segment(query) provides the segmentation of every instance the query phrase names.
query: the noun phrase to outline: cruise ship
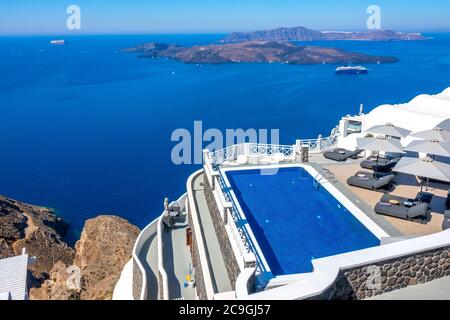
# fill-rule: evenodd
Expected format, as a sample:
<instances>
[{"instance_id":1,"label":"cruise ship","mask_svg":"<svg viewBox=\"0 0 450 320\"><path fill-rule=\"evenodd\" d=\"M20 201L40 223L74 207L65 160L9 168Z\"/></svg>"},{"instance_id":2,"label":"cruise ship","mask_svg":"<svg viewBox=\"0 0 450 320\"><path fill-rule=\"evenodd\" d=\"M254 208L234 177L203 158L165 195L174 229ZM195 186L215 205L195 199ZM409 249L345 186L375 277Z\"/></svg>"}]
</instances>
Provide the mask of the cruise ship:
<instances>
[{"instance_id":1,"label":"cruise ship","mask_svg":"<svg viewBox=\"0 0 450 320\"><path fill-rule=\"evenodd\" d=\"M245 143L229 146L222 150L203 150L203 168L191 174L186 183L186 193L161 208L162 213L142 230L134 246L132 257L123 270L114 291L113 299L148 300L183 300L350 299L377 299L393 293L399 299L404 289L450 279L450 165L429 154L435 152L445 156L444 151L411 152L412 146L427 146L431 143L449 143L450 131L450 88L436 95L422 94L406 103L380 106L365 114L361 108L357 114L344 116L327 137L320 136L313 139L299 139L288 145ZM408 161L420 165L412 169ZM426 170L434 166L438 169L432 172Z\"/></svg>"},{"instance_id":2,"label":"cruise ship","mask_svg":"<svg viewBox=\"0 0 450 320\"><path fill-rule=\"evenodd\" d=\"M369 69L363 66L343 66L336 68L335 71L336 74L367 74L369 71Z\"/></svg>"},{"instance_id":3,"label":"cruise ship","mask_svg":"<svg viewBox=\"0 0 450 320\"><path fill-rule=\"evenodd\" d=\"M50 44L55 45L64 45L68 43L64 40L52 40L51 39Z\"/></svg>"}]
</instances>

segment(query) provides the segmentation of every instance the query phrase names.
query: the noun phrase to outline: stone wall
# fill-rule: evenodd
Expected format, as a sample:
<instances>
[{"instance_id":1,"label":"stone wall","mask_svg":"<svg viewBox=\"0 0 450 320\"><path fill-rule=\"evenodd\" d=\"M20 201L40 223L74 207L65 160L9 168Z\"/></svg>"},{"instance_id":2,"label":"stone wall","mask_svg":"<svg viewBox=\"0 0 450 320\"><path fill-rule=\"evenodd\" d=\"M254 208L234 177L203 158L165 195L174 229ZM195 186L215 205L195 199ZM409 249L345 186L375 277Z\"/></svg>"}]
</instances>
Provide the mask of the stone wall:
<instances>
[{"instance_id":1,"label":"stone wall","mask_svg":"<svg viewBox=\"0 0 450 320\"><path fill-rule=\"evenodd\" d=\"M205 172L204 175L204 184L205 190L204 190L209 210L211 214L214 226L215 231L218 237L219 242L222 256L224 257L224 261L226 266L229 279L233 290L235 290L235 286L236 280L241 271L237 261L229 239L228 235L226 231L225 226L214 197L213 192L210 185Z\"/></svg>"},{"instance_id":2,"label":"stone wall","mask_svg":"<svg viewBox=\"0 0 450 320\"><path fill-rule=\"evenodd\" d=\"M362 299L409 286L428 282L446 276L450 276L450 246L442 248L384 261L374 264L341 271L335 284L321 295L318 299L333 299L337 300Z\"/></svg>"},{"instance_id":3,"label":"stone wall","mask_svg":"<svg viewBox=\"0 0 450 320\"><path fill-rule=\"evenodd\" d=\"M142 276L141 271L138 265L134 259L133 260L133 280L132 278L133 284L133 296L135 300L140 300L140 296L142 288Z\"/></svg>"},{"instance_id":4,"label":"stone wall","mask_svg":"<svg viewBox=\"0 0 450 320\"><path fill-rule=\"evenodd\" d=\"M197 294L200 300L207 300L207 296L205 284L204 282L202 269L200 259L197 243L195 228L191 224L192 219L191 212L191 205L189 201L187 201L188 207L188 221L192 231L192 239L191 254L195 277L196 288Z\"/></svg>"}]
</instances>

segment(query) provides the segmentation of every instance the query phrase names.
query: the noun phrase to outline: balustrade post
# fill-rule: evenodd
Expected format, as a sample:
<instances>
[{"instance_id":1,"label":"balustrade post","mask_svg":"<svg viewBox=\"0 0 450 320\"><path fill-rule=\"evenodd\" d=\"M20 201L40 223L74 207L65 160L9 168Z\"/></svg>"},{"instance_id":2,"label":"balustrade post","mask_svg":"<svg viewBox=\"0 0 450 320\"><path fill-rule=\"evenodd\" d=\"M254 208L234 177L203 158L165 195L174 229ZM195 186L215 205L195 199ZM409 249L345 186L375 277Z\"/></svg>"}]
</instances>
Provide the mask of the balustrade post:
<instances>
[{"instance_id":1,"label":"balustrade post","mask_svg":"<svg viewBox=\"0 0 450 320\"><path fill-rule=\"evenodd\" d=\"M224 224L227 225L228 223L228 213L230 212L231 215L231 209L232 209L230 205L228 203L225 207L224 205L223 218Z\"/></svg>"},{"instance_id":2,"label":"balustrade post","mask_svg":"<svg viewBox=\"0 0 450 320\"><path fill-rule=\"evenodd\" d=\"M212 191L215 191L216 187L216 179L218 178L217 175L213 174L212 177L212 183L211 187Z\"/></svg>"},{"instance_id":3,"label":"balustrade post","mask_svg":"<svg viewBox=\"0 0 450 320\"><path fill-rule=\"evenodd\" d=\"M250 151L251 147L250 143L245 143L244 146L244 151L243 149L244 153L242 153L246 156L250 155L251 151L251 149Z\"/></svg>"},{"instance_id":4,"label":"balustrade post","mask_svg":"<svg viewBox=\"0 0 450 320\"><path fill-rule=\"evenodd\" d=\"M208 149L204 149L203 152L203 162L205 165L209 165L211 164L210 157L210 151Z\"/></svg>"},{"instance_id":5,"label":"balustrade post","mask_svg":"<svg viewBox=\"0 0 450 320\"><path fill-rule=\"evenodd\" d=\"M244 253L243 257L244 263L244 268L252 268L256 267L256 257L254 253L252 252L248 252L250 253Z\"/></svg>"}]
</instances>

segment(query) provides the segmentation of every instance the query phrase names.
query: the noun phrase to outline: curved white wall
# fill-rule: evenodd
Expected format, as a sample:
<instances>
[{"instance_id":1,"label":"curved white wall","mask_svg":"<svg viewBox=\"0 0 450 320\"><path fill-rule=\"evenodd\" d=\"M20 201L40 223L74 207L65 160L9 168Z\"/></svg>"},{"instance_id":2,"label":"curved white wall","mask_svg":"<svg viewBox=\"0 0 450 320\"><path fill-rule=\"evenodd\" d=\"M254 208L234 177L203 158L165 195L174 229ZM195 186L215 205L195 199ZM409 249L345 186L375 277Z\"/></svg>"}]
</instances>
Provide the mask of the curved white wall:
<instances>
[{"instance_id":1,"label":"curved white wall","mask_svg":"<svg viewBox=\"0 0 450 320\"><path fill-rule=\"evenodd\" d=\"M157 218L144 228L141 232L136 240L133 250L132 254L132 258L137 265L141 273L142 279L141 293L140 294L139 300L147 300L147 281L146 272L141 261L139 257L143 246L148 239L154 235L157 231L157 226L159 218Z\"/></svg>"}]
</instances>

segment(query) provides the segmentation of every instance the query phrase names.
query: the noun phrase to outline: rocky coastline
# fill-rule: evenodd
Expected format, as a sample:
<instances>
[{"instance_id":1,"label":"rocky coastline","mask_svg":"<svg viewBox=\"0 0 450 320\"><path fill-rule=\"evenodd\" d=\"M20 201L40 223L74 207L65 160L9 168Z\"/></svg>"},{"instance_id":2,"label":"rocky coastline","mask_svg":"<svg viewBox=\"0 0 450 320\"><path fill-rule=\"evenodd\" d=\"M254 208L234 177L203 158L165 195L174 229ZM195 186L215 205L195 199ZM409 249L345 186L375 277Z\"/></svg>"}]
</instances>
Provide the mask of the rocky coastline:
<instances>
[{"instance_id":1,"label":"rocky coastline","mask_svg":"<svg viewBox=\"0 0 450 320\"><path fill-rule=\"evenodd\" d=\"M10 257L21 254L23 247L30 256L36 257L35 262L28 265L29 277L29 299L50 300L57 300L80 299L84 300L101 299L111 299L114 287L125 264L129 261L134 242L141 230L120 217L109 215L101 215L86 221L80 238L73 248L66 240L65 236L69 226L64 220L56 216L51 209L21 202L4 196L0 196L0 259ZM80 279L79 284L72 288L67 286L67 280L74 269L79 270Z\"/></svg>"},{"instance_id":2,"label":"rocky coastline","mask_svg":"<svg viewBox=\"0 0 450 320\"><path fill-rule=\"evenodd\" d=\"M224 43L233 43L249 41L346 41L350 40L357 41L416 41L427 40L426 37L419 33L411 33L399 32L391 30L372 30L348 32L336 31L318 31L299 26L300 27L280 28L260 31L248 32L234 32L220 41Z\"/></svg>"},{"instance_id":3,"label":"rocky coastline","mask_svg":"<svg viewBox=\"0 0 450 320\"><path fill-rule=\"evenodd\" d=\"M248 41L236 43L218 44L201 45L189 47L180 46L175 44L155 43L146 43L124 50L126 52L136 53L139 57L148 58L164 58L177 60L185 63L202 64L245 63L274 63L307 64L319 64L328 63L333 64L364 63L391 63L399 61L396 57L376 56L353 52L340 49L315 46L304 46L289 42L275 41Z\"/></svg>"}]
</instances>

